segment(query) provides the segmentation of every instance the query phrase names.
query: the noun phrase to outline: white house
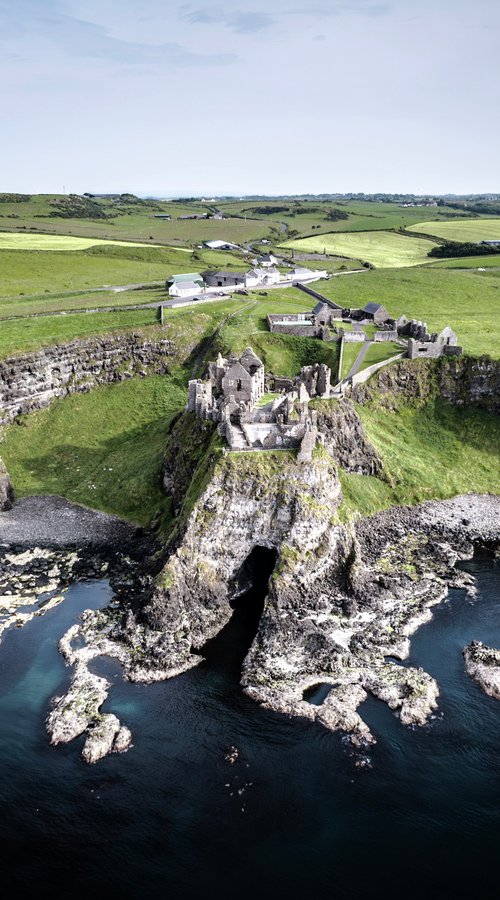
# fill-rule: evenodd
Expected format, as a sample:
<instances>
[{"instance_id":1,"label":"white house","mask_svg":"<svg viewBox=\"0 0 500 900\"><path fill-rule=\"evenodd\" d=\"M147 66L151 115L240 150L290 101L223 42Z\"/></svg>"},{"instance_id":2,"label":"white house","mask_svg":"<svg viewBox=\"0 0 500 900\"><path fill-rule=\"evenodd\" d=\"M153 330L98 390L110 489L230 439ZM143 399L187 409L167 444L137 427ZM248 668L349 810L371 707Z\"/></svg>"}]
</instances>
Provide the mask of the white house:
<instances>
[{"instance_id":1,"label":"white house","mask_svg":"<svg viewBox=\"0 0 500 900\"><path fill-rule=\"evenodd\" d=\"M264 254L257 257L257 259L253 262L259 267L266 268L270 268L276 266L279 260L272 254Z\"/></svg>"},{"instance_id":2,"label":"white house","mask_svg":"<svg viewBox=\"0 0 500 900\"><path fill-rule=\"evenodd\" d=\"M196 295L201 293L200 285L193 281L183 281L181 282L175 282L169 287L168 292L171 297L186 297Z\"/></svg>"},{"instance_id":3,"label":"white house","mask_svg":"<svg viewBox=\"0 0 500 900\"><path fill-rule=\"evenodd\" d=\"M246 273L245 278L245 287L248 288L270 285L279 283L281 279L281 276L278 270L272 268L268 269L259 268L255 268Z\"/></svg>"}]
</instances>

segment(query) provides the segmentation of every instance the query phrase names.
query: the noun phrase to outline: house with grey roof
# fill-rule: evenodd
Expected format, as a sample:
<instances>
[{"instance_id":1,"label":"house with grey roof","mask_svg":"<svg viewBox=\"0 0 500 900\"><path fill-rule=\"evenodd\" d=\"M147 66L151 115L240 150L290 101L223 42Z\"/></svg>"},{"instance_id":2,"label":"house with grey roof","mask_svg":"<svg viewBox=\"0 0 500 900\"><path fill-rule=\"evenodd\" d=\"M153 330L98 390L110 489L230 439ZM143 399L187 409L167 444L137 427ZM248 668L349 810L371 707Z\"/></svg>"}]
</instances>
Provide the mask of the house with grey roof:
<instances>
[{"instance_id":1,"label":"house with grey roof","mask_svg":"<svg viewBox=\"0 0 500 900\"><path fill-rule=\"evenodd\" d=\"M370 302L365 305L362 311L367 319L371 319L375 324L380 325L385 323L390 319L390 315L383 305L375 302Z\"/></svg>"}]
</instances>

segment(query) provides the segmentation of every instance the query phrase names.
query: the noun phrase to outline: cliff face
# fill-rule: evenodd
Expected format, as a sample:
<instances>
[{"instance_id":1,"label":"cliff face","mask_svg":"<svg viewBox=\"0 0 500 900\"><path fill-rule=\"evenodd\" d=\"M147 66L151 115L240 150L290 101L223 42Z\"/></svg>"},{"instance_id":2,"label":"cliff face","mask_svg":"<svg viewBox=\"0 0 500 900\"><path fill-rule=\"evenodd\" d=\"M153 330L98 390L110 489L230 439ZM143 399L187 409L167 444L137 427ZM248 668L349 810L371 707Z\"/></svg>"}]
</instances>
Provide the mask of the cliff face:
<instances>
[{"instance_id":1,"label":"cliff face","mask_svg":"<svg viewBox=\"0 0 500 900\"><path fill-rule=\"evenodd\" d=\"M290 603L293 596L298 604L305 595L320 592L321 586L337 573L351 551L351 538L347 528L335 523L335 511L340 499L340 486L334 462L326 452L318 453L309 467L300 466L291 452L226 454L220 459L188 518L181 544L168 560L153 597L145 612L146 623L155 633L155 652L163 668L173 673L189 667L198 661L191 653L192 648L198 649L224 626L232 615L230 600L249 587L245 580L245 564L255 548L267 548L276 552L275 589L282 584Z\"/></svg>"},{"instance_id":2,"label":"cliff face","mask_svg":"<svg viewBox=\"0 0 500 900\"><path fill-rule=\"evenodd\" d=\"M434 396L440 396L452 404L462 406L478 406L494 413L500 413L500 362L487 357L475 358L462 356L438 359L431 364L425 360L404 360L381 370L367 383L356 387L351 394L352 399L362 404L375 399L379 406L394 410L402 403L428 400Z\"/></svg>"},{"instance_id":3,"label":"cliff face","mask_svg":"<svg viewBox=\"0 0 500 900\"><path fill-rule=\"evenodd\" d=\"M138 334L122 334L105 338L72 341L68 344L46 348L37 352L0 361L0 424L9 424L19 415L31 412L47 406L56 398L76 392L85 392L98 385L122 381L135 375L156 374L167 374L169 362L175 351L174 346L170 340L147 341Z\"/></svg>"},{"instance_id":4,"label":"cliff face","mask_svg":"<svg viewBox=\"0 0 500 900\"><path fill-rule=\"evenodd\" d=\"M2 460L0 457L0 511L7 510L12 507L14 500L14 492L8 473Z\"/></svg>"}]
</instances>

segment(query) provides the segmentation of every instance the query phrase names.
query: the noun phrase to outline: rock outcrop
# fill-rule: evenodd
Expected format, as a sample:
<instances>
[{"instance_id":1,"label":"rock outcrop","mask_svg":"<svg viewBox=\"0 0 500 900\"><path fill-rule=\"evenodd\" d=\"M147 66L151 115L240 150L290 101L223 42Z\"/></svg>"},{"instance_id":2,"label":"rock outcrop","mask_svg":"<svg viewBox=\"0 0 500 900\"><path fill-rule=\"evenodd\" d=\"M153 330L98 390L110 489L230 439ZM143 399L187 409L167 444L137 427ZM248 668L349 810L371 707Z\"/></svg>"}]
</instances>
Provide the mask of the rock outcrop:
<instances>
[{"instance_id":1,"label":"rock outcrop","mask_svg":"<svg viewBox=\"0 0 500 900\"><path fill-rule=\"evenodd\" d=\"M0 512L2 511L11 509L14 501L14 492L11 481L2 459L0 457Z\"/></svg>"},{"instance_id":2,"label":"rock outcrop","mask_svg":"<svg viewBox=\"0 0 500 900\"><path fill-rule=\"evenodd\" d=\"M460 406L477 406L496 413L500 413L500 361L485 357L475 358L462 356L460 357L444 357L431 363L425 360L403 360L382 369L371 378L369 382L358 386L352 392L351 397L358 402L365 403L375 398L378 405L383 408L396 409L403 403L429 400L435 396L440 396L452 404Z\"/></svg>"},{"instance_id":3,"label":"rock outcrop","mask_svg":"<svg viewBox=\"0 0 500 900\"><path fill-rule=\"evenodd\" d=\"M467 673L472 677L487 695L500 701L500 650L488 646L479 641L472 641L463 651Z\"/></svg>"},{"instance_id":4,"label":"rock outcrop","mask_svg":"<svg viewBox=\"0 0 500 900\"><path fill-rule=\"evenodd\" d=\"M73 341L67 344L52 346L39 351L0 361L0 424L9 424L18 416L46 407L56 398L77 392L86 392L98 385L126 380L134 375L166 374L176 349L170 340L151 341L138 334L126 333L112 336Z\"/></svg>"},{"instance_id":5,"label":"rock outcrop","mask_svg":"<svg viewBox=\"0 0 500 900\"><path fill-rule=\"evenodd\" d=\"M361 420L355 409L354 405L349 399L342 399L334 403L314 400L310 408L317 410L317 424L318 430L323 437L325 446L339 465L347 471L359 474L370 475L379 475L382 470L382 462L376 450L368 440Z\"/></svg>"}]
</instances>

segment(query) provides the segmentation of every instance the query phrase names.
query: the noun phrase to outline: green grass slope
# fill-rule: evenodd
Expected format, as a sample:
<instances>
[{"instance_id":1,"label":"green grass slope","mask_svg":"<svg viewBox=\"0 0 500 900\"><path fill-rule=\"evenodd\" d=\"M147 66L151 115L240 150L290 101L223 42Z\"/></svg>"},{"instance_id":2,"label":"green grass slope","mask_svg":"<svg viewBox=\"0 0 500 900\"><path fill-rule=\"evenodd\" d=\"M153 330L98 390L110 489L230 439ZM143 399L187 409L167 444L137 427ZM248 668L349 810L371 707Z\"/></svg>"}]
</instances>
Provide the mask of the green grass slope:
<instances>
[{"instance_id":1,"label":"green grass slope","mask_svg":"<svg viewBox=\"0 0 500 900\"><path fill-rule=\"evenodd\" d=\"M386 480L372 476L357 475L341 471L341 478L344 498L341 511L344 516L371 514L394 505L410 505L429 499L443 499L471 491L500 493L500 421L498 416L479 409L454 407L440 398L422 404L402 405L395 411L377 409L376 404L356 407L368 436L383 460Z\"/></svg>"},{"instance_id":2,"label":"green grass slope","mask_svg":"<svg viewBox=\"0 0 500 900\"><path fill-rule=\"evenodd\" d=\"M17 496L37 494L59 494L72 501L124 517L141 525L148 525L156 515L168 515L167 500L161 489L161 466L169 423L186 403L185 379L175 376L136 378L118 385L100 387L87 394L71 396L57 401L49 408L23 417L22 424L6 427L1 452L14 484Z\"/></svg>"},{"instance_id":3,"label":"green grass slope","mask_svg":"<svg viewBox=\"0 0 500 900\"><path fill-rule=\"evenodd\" d=\"M248 267L248 263L240 256L225 252L197 251L196 256L179 249L113 244L109 242L84 250L70 251L0 250L0 297L36 296L39 300L44 292L49 294L89 289L109 285L139 284L162 280L175 273L213 268L242 270Z\"/></svg>"}]
</instances>

